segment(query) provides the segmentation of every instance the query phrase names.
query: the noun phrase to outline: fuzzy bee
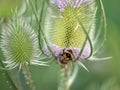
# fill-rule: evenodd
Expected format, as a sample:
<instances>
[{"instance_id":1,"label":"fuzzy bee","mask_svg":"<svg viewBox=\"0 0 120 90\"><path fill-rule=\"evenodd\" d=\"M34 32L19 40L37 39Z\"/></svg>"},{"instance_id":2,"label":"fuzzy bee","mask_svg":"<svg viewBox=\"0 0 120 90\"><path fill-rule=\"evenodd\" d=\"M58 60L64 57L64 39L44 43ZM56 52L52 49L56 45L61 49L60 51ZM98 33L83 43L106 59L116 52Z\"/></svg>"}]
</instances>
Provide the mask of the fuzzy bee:
<instances>
[{"instance_id":1,"label":"fuzzy bee","mask_svg":"<svg viewBox=\"0 0 120 90\"><path fill-rule=\"evenodd\" d=\"M68 49L63 49L63 51L60 55L59 53L58 62L61 64L66 65L67 64L74 59L74 55L71 49L66 50Z\"/></svg>"}]
</instances>

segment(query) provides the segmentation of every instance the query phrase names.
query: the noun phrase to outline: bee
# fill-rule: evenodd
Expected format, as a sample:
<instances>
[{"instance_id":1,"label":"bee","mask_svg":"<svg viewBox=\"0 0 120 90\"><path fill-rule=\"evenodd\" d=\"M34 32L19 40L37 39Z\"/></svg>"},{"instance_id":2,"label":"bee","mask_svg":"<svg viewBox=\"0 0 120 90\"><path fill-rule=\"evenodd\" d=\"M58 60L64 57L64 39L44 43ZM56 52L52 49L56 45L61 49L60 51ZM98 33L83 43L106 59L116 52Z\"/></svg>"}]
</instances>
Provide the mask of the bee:
<instances>
[{"instance_id":1,"label":"bee","mask_svg":"<svg viewBox=\"0 0 120 90\"><path fill-rule=\"evenodd\" d=\"M63 50L62 54L60 54L58 59L59 63L65 65L69 63L69 62L73 60L74 55L71 49L65 50L67 49L63 49Z\"/></svg>"}]
</instances>

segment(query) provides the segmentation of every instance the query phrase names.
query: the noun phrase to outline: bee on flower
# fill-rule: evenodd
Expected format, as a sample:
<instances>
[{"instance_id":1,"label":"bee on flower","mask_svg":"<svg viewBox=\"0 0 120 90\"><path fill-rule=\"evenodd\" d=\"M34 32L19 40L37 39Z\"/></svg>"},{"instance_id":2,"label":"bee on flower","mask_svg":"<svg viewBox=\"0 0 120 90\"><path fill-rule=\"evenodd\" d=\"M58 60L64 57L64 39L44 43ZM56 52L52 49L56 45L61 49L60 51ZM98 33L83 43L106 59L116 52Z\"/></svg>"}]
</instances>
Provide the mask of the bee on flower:
<instances>
[{"instance_id":1,"label":"bee on flower","mask_svg":"<svg viewBox=\"0 0 120 90\"><path fill-rule=\"evenodd\" d=\"M49 47L50 45L51 50L45 46L44 46L46 54L50 55L49 56L53 55L50 53L53 53L60 65L65 66L69 63L73 61L79 62L91 56L92 56L92 52L93 44L92 40L94 36L95 26L95 16L97 8L96 4L94 0L52 0L50 5L52 6L48 9L48 11L46 17L44 28L44 33L48 42Z\"/></svg>"},{"instance_id":2,"label":"bee on flower","mask_svg":"<svg viewBox=\"0 0 120 90\"><path fill-rule=\"evenodd\" d=\"M54 57L57 62L62 66L62 76L58 90L69 90L70 86L74 80L75 77L78 69L76 63L81 66L83 66L87 71L87 68L83 65L82 61L85 60L92 60L107 59L110 57L106 58L97 58L95 57L96 51L99 51L103 44L105 39L101 42L100 43L100 48L97 49L93 47L97 46L96 45L96 41L98 41L98 38L102 31L98 32L97 33L96 26L96 15L98 8L96 0L51 0L49 6L46 13L46 16L43 29L45 39L44 46L43 45L45 54L50 57ZM103 6L101 0L100 1L100 5L103 17L102 19L103 19L105 27L106 27L105 13L104 12ZM73 70L74 69L70 66L74 66L75 69ZM71 62L75 62L75 64L73 63Z\"/></svg>"}]
</instances>

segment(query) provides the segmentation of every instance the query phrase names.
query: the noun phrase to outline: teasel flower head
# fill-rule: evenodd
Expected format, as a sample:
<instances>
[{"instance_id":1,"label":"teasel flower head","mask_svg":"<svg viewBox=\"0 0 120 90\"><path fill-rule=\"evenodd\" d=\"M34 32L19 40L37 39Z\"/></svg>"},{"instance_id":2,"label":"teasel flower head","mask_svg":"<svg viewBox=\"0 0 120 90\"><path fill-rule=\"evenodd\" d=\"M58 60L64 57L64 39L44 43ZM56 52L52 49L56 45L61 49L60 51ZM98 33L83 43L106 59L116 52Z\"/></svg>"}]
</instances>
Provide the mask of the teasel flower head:
<instances>
[{"instance_id":1,"label":"teasel flower head","mask_svg":"<svg viewBox=\"0 0 120 90\"><path fill-rule=\"evenodd\" d=\"M95 37L100 35L101 31L97 32L96 29L96 17L97 7L96 0L51 0L50 3L49 7L46 13L46 17L43 30L45 39L46 39L44 45L44 50L47 55L51 57L55 57L55 60L62 66L61 70L62 69L59 87L58 86L58 90L69 90L70 87L73 81L74 81L78 71L78 67L77 66L79 65L83 67L88 71L88 69L83 65L82 61L85 60L98 59L94 57L95 43ZM102 10L103 10L102 3L101 5Z\"/></svg>"},{"instance_id":2,"label":"teasel flower head","mask_svg":"<svg viewBox=\"0 0 120 90\"><path fill-rule=\"evenodd\" d=\"M47 11L46 18L44 28L44 33L48 42L49 47L50 45L51 50L46 46L44 44L45 48L45 52L50 56L52 56L51 52L53 53L55 57L57 57L60 61L60 63L67 64L67 60L65 60L66 58L71 60L79 62L92 56L94 44L93 42L93 38L95 33L95 17L97 8L95 0L52 0L50 4L50 8L48 8L48 13ZM68 54L68 56L65 55ZM64 60L66 61L63 61Z\"/></svg>"},{"instance_id":3,"label":"teasel flower head","mask_svg":"<svg viewBox=\"0 0 120 90\"><path fill-rule=\"evenodd\" d=\"M5 64L7 69L12 69L18 66L20 70L21 69L22 65L26 64L26 65L30 64L31 66L31 64L36 65L44 65L46 64L42 61L39 61L40 57L40 53L39 51L38 44L37 33L33 30L31 26L26 23L23 19L21 19L15 18L17 19L13 19L8 21L8 25L5 27L4 28L2 31L0 43L0 46L6 59L7 60L3 61Z\"/></svg>"}]
</instances>

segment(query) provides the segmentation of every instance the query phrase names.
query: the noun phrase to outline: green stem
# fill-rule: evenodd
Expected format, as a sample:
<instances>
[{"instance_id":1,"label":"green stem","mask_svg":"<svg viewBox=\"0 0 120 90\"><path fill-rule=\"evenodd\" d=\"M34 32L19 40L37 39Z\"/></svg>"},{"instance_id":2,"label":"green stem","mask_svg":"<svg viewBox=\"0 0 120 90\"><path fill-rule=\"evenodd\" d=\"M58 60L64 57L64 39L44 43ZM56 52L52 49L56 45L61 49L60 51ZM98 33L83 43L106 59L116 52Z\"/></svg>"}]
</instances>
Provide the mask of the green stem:
<instances>
[{"instance_id":1,"label":"green stem","mask_svg":"<svg viewBox=\"0 0 120 90\"><path fill-rule=\"evenodd\" d=\"M74 69L73 71L73 68L69 63L66 67L62 68L61 69L61 75L59 84L58 89L59 90L70 90L70 88L73 82L74 81L78 71L78 69L77 64Z\"/></svg>"},{"instance_id":2,"label":"green stem","mask_svg":"<svg viewBox=\"0 0 120 90\"><path fill-rule=\"evenodd\" d=\"M23 73L26 80L26 82L29 86L31 90L35 90L35 87L32 79L31 76L29 69L27 64L24 64L22 67Z\"/></svg>"}]
</instances>

